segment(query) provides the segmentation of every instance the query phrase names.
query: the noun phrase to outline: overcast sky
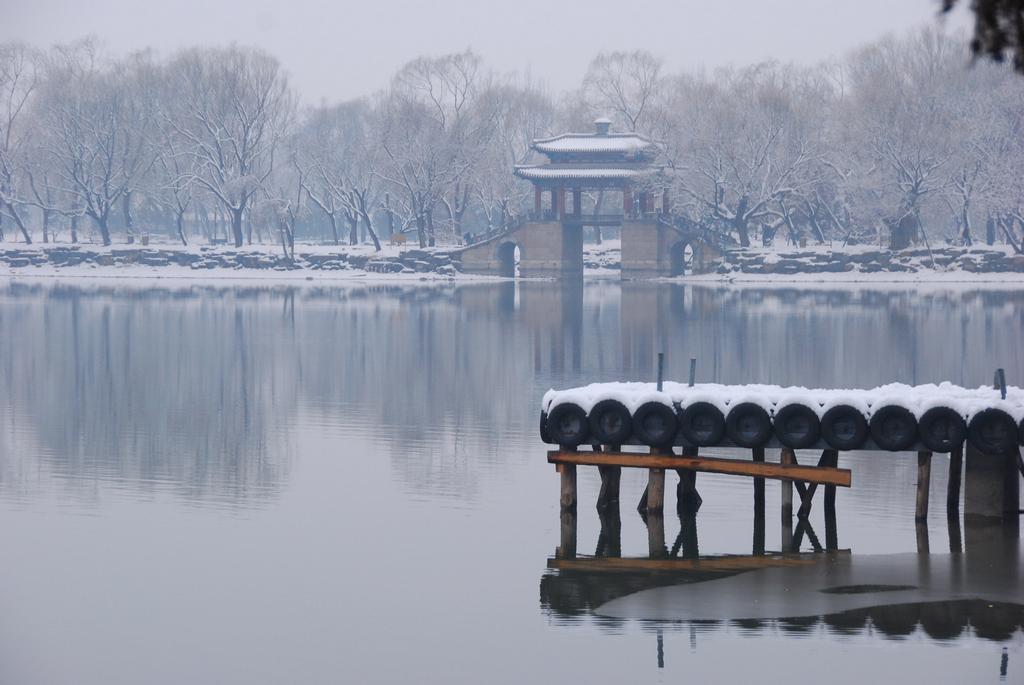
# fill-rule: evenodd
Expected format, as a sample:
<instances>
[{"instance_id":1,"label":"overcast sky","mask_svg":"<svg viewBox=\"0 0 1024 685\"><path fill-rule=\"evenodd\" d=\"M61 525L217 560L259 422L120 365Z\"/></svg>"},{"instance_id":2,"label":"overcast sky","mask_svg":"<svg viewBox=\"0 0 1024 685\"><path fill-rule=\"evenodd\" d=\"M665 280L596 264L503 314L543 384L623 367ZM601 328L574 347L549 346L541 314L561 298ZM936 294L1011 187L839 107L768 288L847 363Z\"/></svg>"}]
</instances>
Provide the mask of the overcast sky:
<instances>
[{"instance_id":1,"label":"overcast sky","mask_svg":"<svg viewBox=\"0 0 1024 685\"><path fill-rule=\"evenodd\" d=\"M335 101L367 94L381 88L402 64L422 54L439 54L472 48L499 71L527 70L557 91L579 83L590 58L599 51L645 48L665 59L670 69L746 63L768 59L814 63L891 32L899 33L936 20L938 0L577 0L359 0L165 0L0 0L0 41L20 39L43 47L95 34L115 54L151 46L166 54L183 45L236 43L261 46L281 59L306 102ZM970 26L965 9L944 23L949 31Z\"/></svg>"}]
</instances>

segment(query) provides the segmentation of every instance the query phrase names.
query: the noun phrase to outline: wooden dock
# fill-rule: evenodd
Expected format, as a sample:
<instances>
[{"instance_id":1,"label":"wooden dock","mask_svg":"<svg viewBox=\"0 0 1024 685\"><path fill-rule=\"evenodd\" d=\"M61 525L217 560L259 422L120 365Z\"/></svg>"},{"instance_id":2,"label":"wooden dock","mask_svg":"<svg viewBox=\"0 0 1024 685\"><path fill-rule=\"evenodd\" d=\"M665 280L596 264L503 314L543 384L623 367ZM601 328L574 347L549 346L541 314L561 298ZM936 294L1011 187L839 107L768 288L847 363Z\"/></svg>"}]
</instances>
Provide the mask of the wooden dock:
<instances>
[{"instance_id":1,"label":"wooden dock","mask_svg":"<svg viewBox=\"0 0 1024 685\"><path fill-rule=\"evenodd\" d=\"M680 550L695 549L695 515L703 502L697 488L697 473L752 477L754 513L753 553L762 559L765 551L765 481L769 479L781 482L780 519L782 525L781 554L797 553L806 537L815 551L838 550L836 516L836 488L853 486L852 470L839 467L840 452L833 449L823 449L816 464L799 464L794 449L781 448L778 462L766 461L764 448L752 448L748 459L702 456L696 447L684 447L681 454L672 448L651 448L647 451L623 451L620 446L594 446L590 449L560 449L547 452L547 461L555 466L560 476L561 542L556 558L576 559L577 468L581 466L597 466L602 481L595 506L602 516L602 547L618 548L617 538L619 510L619 487L622 468L647 469L649 480L636 508L647 523L650 561L636 567L681 569L687 565L661 564L674 559ZM973 492L974 501L985 500L990 516L964 516L969 520L1018 519L1019 474L1024 475L1024 462L1018 453L1013 460L978 454L968 445L966 461L961 448L951 453L946 501L952 547L959 546L959 530L961 491ZM922 450L916 453L917 479L915 507L918 552L929 553L927 521L929 503L932 453ZM681 523L680 536L670 551L665 542L663 513L667 470L678 473L677 502ZM809 520L818 489L824 490L825 545L821 544ZM964 462L974 465L974 480L967 478L967 488L962 488ZM622 562L601 562L606 568L621 568ZM734 560L715 563L730 565L743 565ZM558 568L571 568L574 564L559 564ZM693 530L692 540L687 537L687 529ZM794 510L794 490L799 497Z\"/></svg>"}]
</instances>

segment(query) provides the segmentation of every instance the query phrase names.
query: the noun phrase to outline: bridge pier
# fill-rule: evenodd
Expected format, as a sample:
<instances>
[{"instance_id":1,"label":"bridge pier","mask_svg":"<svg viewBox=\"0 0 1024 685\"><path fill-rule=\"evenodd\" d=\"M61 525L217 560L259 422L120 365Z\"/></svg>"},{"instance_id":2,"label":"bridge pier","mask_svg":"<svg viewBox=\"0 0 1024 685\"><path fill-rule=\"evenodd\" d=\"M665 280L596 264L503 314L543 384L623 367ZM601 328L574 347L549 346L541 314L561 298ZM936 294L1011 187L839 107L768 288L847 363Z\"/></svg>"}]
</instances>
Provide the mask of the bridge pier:
<instances>
[{"instance_id":1,"label":"bridge pier","mask_svg":"<svg viewBox=\"0 0 1024 685\"><path fill-rule=\"evenodd\" d=\"M595 225L593 220L580 219L578 200L574 197L573 215L563 220L552 219L526 222L508 231L458 251L463 273L511 277L570 279L581 279L583 274L583 230L585 225ZM712 269L722 254L715 247L702 241L699 236L686 233L655 218L633 219L604 217L602 225L621 225L621 276L625 281L676 276L685 273L704 273ZM518 247L518 263L515 255Z\"/></svg>"},{"instance_id":2,"label":"bridge pier","mask_svg":"<svg viewBox=\"0 0 1024 685\"><path fill-rule=\"evenodd\" d=\"M518 276L533 278L581 279L583 274L583 225L558 221L531 221L506 233L460 251L462 271L469 274L490 275L512 277L516 276L515 249L519 249L518 264Z\"/></svg>"},{"instance_id":3,"label":"bridge pier","mask_svg":"<svg viewBox=\"0 0 1024 685\"><path fill-rule=\"evenodd\" d=\"M678 237L678 233L672 229L660 224L655 220L624 220L621 229L621 275L623 279L642 279L672 276L669 251L673 244L672 237Z\"/></svg>"}]
</instances>

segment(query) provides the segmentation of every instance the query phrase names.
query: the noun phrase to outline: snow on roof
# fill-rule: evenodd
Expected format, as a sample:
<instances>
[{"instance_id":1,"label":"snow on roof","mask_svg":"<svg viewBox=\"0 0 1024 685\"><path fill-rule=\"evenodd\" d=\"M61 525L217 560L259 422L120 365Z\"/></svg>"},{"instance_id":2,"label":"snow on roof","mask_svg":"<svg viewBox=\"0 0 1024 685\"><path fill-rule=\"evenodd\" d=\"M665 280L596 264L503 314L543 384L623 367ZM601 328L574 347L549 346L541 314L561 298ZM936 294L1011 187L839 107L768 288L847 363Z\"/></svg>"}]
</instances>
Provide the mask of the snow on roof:
<instances>
[{"instance_id":1,"label":"snow on roof","mask_svg":"<svg viewBox=\"0 0 1024 685\"><path fill-rule=\"evenodd\" d=\"M538 151L544 153L608 153L629 154L643 151L655 146L654 142L636 133L622 133L590 134L568 133L550 138L534 140L533 147Z\"/></svg>"},{"instance_id":2,"label":"snow on roof","mask_svg":"<svg viewBox=\"0 0 1024 685\"><path fill-rule=\"evenodd\" d=\"M548 165L540 166L518 166L515 170L516 175L527 180L554 180L558 179L575 180L602 180L629 179L648 172L643 169L615 167L567 167Z\"/></svg>"}]
</instances>

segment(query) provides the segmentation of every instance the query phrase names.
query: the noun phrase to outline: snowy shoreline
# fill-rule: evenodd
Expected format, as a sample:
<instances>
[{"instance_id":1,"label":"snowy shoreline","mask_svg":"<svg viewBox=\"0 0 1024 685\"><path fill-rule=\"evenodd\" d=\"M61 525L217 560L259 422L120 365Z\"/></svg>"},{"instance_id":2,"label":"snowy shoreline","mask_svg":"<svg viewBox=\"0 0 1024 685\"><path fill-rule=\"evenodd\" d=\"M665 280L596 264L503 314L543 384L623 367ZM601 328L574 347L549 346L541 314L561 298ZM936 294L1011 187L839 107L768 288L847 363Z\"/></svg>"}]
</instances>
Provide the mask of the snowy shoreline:
<instances>
[{"instance_id":1,"label":"snowy shoreline","mask_svg":"<svg viewBox=\"0 0 1024 685\"><path fill-rule=\"evenodd\" d=\"M30 279L145 281L308 283L485 283L508 282L509 278L461 273L454 248L415 248L387 245L378 253L371 246L297 245L295 262L285 258L279 245L258 245L235 248L227 246L184 246L168 244L99 246L91 244L38 244L0 243L0 278L11 280ZM838 260L875 265L879 248L851 247L839 253L821 245L799 251L766 249L740 250L714 273L684 275L648 281L725 288L779 288L807 286L826 288L894 288L940 286L958 289L1024 289L1024 270L966 270L956 266L965 260L977 265L1015 263L1021 258L998 248L948 249L956 263L937 269L924 267L920 250L891 255L895 270L865 271L848 267L844 270L783 272L771 269L774 265L792 263L814 268ZM584 246L584 277L586 281L619 280L620 244L615 239ZM769 272L759 273L767 265Z\"/></svg>"}]
</instances>

